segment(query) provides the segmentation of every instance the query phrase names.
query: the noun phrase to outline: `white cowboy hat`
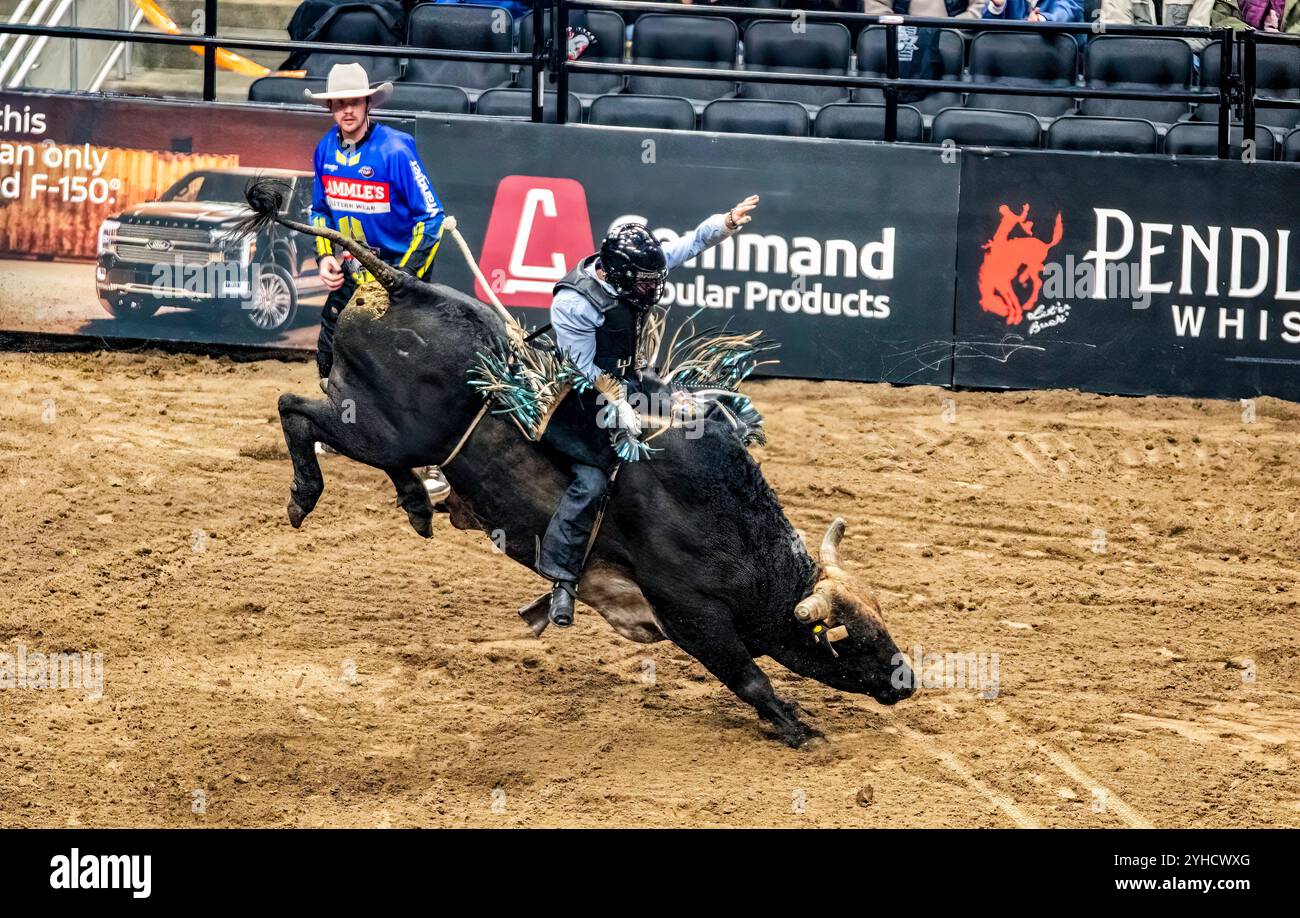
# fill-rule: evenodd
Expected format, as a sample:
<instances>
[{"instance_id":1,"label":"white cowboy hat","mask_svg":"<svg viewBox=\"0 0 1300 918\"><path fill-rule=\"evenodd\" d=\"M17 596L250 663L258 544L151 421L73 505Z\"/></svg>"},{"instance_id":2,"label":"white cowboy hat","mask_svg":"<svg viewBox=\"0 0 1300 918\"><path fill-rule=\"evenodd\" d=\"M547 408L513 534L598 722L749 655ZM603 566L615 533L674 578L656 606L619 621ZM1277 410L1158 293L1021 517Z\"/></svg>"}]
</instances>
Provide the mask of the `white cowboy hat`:
<instances>
[{"instance_id":1,"label":"white cowboy hat","mask_svg":"<svg viewBox=\"0 0 1300 918\"><path fill-rule=\"evenodd\" d=\"M379 107L391 97L394 85L388 81L371 88L365 69L359 62L335 64L329 71L325 92L313 92L309 89L304 89L305 97L328 108L330 100L339 99L370 98L372 106Z\"/></svg>"}]
</instances>

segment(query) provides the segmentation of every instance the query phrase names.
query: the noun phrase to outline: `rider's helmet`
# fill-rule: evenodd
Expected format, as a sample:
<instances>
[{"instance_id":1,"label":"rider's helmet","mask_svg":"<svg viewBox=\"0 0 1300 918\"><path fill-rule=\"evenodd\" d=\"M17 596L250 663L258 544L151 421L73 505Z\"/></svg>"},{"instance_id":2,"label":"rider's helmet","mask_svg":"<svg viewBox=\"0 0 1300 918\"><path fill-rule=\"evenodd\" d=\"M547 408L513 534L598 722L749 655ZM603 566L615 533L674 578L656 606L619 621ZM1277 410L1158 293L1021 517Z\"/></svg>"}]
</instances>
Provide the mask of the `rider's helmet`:
<instances>
[{"instance_id":1,"label":"rider's helmet","mask_svg":"<svg viewBox=\"0 0 1300 918\"><path fill-rule=\"evenodd\" d=\"M607 282L636 307L643 310L655 306L663 296L667 265L662 246L644 225L629 223L614 228L603 240L599 255L599 266L603 269Z\"/></svg>"}]
</instances>

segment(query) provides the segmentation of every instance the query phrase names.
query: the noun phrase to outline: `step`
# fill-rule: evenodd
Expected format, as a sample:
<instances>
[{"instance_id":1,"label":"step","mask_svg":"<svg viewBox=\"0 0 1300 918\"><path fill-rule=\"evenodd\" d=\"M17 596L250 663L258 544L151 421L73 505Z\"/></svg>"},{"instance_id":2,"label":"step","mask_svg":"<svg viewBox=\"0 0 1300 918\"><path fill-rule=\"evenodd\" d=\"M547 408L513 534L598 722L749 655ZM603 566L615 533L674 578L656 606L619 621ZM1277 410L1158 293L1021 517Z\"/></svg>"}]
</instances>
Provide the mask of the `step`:
<instances>
[{"instance_id":1,"label":"step","mask_svg":"<svg viewBox=\"0 0 1300 918\"><path fill-rule=\"evenodd\" d=\"M287 25L301 0L218 0L218 34L225 34L229 25L242 28L273 29L279 33L277 37L287 38ZM194 14L204 8L203 0L159 0L159 6L180 28L188 30L202 20ZM82 14L90 10L92 3L98 11L106 3L118 4L119 0L78 0L77 11ZM7 21L21 0L0 0L0 19ZM85 15L74 17L70 14L64 17L64 24L70 24L74 21L87 21ZM36 7L33 3L22 21L27 22Z\"/></svg>"},{"instance_id":2,"label":"step","mask_svg":"<svg viewBox=\"0 0 1300 918\"><path fill-rule=\"evenodd\" d=\"M132 47L131 60L133 69L189 69L193 66L201 66L201 58L191 50L189 46L137 43ZM234 38L265 40L287 40L287 33L283 30L240 27L222 29L221 35ZM276 70L288 55L289 51L267 51L230 49L242 56ZM155 29L142 27L137 31L157 33Z\"/></svg>"},{"instance_id":3,"label":"step","mask_svg":"<svg viewBox=\"0 0 1300 918\"><path fill-rule=\"evenodd\" d=\"M192 68L162 68L136 71L126 78L119 80L106 80L101 89L106 92L166 98L202 99L202 67ZM254 78L243 76L239 74L218 70L216 88L218 101L247 101L249 88Z\"/></svg>"}]
</instances>

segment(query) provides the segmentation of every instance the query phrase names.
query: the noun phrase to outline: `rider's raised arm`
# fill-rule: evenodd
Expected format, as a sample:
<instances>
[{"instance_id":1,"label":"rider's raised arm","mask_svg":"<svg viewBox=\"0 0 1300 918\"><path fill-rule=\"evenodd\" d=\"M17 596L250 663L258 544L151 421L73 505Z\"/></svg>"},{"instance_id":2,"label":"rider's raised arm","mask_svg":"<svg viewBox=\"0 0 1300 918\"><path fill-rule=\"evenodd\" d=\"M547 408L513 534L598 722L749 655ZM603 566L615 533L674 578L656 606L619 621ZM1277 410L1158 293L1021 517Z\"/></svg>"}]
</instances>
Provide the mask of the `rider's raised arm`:
<instances>
[{"instance_id":1,"label":"rider's raised arm","mask_svg":"<svg viewBox=\"0 0 1300 918\"><path fill-rule=\"evenodd\" d=\"M551 321L557 345L561 352L569 355L581 372L593 381L600 372L594 363L596 348L595 332L605 319L596 307L576 291L569 289L562 289L554 296L551 308Z\"/></svg>"},{"instance_id":2,"label":"rider's raised arm","mask_svg":"<svg viewBox=\"0 0 1300 918\"><path fill-rule=\"evenodd\" d=\"M725 214L719 213L706 218L692 233L684 235L672 242L665 244L663 249L669 271L694 258L702 252L734 234L735 230L727 230L725 223Z\"/></svg>"}]
</instances>

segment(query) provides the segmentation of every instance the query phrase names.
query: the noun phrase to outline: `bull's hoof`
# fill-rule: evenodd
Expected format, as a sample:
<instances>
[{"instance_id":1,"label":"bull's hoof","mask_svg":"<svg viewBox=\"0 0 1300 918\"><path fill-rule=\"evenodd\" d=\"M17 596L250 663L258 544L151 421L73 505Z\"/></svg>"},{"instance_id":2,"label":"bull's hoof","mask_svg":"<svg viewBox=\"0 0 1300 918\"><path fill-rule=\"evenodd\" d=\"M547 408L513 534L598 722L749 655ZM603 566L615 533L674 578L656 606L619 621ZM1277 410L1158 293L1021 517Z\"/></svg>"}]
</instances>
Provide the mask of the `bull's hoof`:
<instances>
[{"instance_id":1,"label":"bull's hoof","mask_svg":"<svg viewBox=\"0 0 1300 918\"><path fill-rule=\"evenodd\" d=\"M309 511L305 510L301 507L291 498L287 506L287 512L290 523L296 529L300 528Z\"/></svg>"},{"instance_id":2,"label":"bull's hoof","mask_svg":"<svg viewBox=\"0 0 1300 918\"><path fill-rule=\"evenodd\" d=\"M428 514L411 511L407 511L408 519L412 527L417 534L423 538L427 539L431 537L433 533L432 522L432 516Z\"/></svg>"},{"instance_id":3,"label":"bull's hoof","mask_svg":"<svg viewBox=\"0 0 1300 918\"><path fill-rule=\"evenodd\" d=\"M808 726L798 721L791 724L784 724L776 726L776 732L781 741L792 748L808 751L826 747L828 743L824 735L818 730Z\"/></svg>"}]
</instances>

